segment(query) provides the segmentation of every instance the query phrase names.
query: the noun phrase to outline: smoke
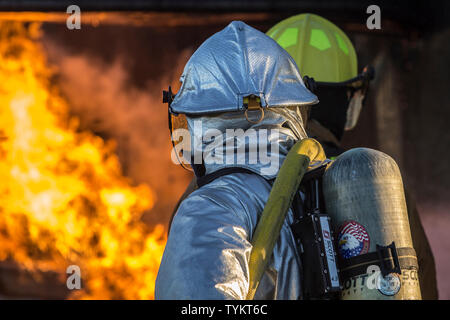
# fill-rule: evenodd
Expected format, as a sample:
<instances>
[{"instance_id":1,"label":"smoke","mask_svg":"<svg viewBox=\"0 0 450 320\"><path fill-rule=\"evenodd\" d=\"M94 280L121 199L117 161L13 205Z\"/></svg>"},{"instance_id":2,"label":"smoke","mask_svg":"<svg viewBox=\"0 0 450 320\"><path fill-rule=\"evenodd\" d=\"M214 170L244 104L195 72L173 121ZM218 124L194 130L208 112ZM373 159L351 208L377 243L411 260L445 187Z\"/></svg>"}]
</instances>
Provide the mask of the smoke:
<instances>
[{"instance_id":1,"label":"smoke","mask_svg":"<svg viewBox=\"0 0 450 320\"><path fill-rule=\"evenodd\" d=\"M80 119L80 129L92 131L106 139L113 139L117 144L117 151L125 174L137 183L147 183L156 194L156 204L152 210L143 216L143 220L151 224L162 222L166 224L178 199L191 179L191 174L179 166L172 163L170 158L171 144L167 121L167 105L162 103L162 90L170 84L174 87L178 87L178 78L186 61L192 52L188 49L181 52L175 60L173 76L164 76L139 86L135 84L128 71L125 57L117 56L112 64L108 64L97 57L86 54L70 54L47 38L44 42L50 65L56 68L55 79L63 95L67 100L73 115Z\"/></svg>"}]
</instances>

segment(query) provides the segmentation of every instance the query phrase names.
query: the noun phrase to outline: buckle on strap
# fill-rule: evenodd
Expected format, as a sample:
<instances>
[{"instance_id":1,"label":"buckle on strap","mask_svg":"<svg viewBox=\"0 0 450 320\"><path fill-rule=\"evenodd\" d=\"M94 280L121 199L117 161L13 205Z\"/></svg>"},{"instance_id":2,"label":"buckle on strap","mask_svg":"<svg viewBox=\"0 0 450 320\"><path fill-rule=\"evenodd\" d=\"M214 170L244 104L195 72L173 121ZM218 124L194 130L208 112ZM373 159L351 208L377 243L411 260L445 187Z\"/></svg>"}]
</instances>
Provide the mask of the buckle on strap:
<instances>
[{"instance_id":1,"label":"buckle on strap","mask_svg":"<svg viewBox=\"0 0 450 320\"><path fill-rule=\"evenodd\" d=\"M384 277L390 273L394 273L401 274L401 269L398 257L398 253L394 241L390 245L386 246L381 246L377 244L376 247L376 252L379 260L380 266L380 271Z\"/></svg>"},{"instance_id":2,"label":"buckle on strap","mask_svg":"<svg viewBox=\"0 0 450 320\"><path fill-rule=\"evenodd\" d=\"M396 248L395 243L393 243L388 246L381 246L377 245L376 251L357 256L347 259L340 257L339 259L339 263L341 270L341 275L343 278L347 278L360 275L367 273L367 268L372 265L380 266L380 271L384 276L390 273L396 273L401 274L402 269L419 269L417 258L415 251L412 247L408 247Z\"/></svg>"}]
</instances>

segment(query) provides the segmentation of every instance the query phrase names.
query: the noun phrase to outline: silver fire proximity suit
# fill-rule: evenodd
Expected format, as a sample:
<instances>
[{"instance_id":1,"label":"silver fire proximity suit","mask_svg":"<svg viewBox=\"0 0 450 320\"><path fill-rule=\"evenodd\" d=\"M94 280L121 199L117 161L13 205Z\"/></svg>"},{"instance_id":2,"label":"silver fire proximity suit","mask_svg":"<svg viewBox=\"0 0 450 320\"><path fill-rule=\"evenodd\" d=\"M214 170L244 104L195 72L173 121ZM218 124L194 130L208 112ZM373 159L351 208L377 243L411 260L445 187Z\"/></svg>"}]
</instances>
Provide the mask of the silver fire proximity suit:
<instances>
[{"instance_id":1,"label":"silver fire proximity suit","mask_svg":"<svg viewBox=\"0 0 450 320\"><path fill-rule=\"evenodd\" d=\"M205 41L189 60L181 77L182 85L172 104L172 111L186 114L191 140L191 153L202 153L202 159L216 159L203 162L207 174L229 167L242 167L255 173L233 173L219 177L191 193L181 204L174 218L156 281L155 299L246 299L249 285L249 260L252 236L271 190L270 180L276 177L278 170L290 149L298 140L306 138L302 117L302 107L318 103L317 97L306 89L293 59L269 37L241 22L233 22L223 30ZM289 210L273 252L269 266L266 270L254 299L301 299L301 263L296 242L290 228L293 218L293 211ZM254 95L260 98L264 114L262 122L249 122L244 114L243 97ZM247 133L251 130L257 134L231 138L226 132L230 130L242 129ZM267 149L265 157L254 157L252 144L257 140L258 150ZM217 148L210 147L219 140L223 158L217 158ZM223 134L212 139L207 133L211 128ZM259 118L257 111L248 111L249 118ZM196 129L200 123L201 130Z\"/></svg>"}]
</instances>

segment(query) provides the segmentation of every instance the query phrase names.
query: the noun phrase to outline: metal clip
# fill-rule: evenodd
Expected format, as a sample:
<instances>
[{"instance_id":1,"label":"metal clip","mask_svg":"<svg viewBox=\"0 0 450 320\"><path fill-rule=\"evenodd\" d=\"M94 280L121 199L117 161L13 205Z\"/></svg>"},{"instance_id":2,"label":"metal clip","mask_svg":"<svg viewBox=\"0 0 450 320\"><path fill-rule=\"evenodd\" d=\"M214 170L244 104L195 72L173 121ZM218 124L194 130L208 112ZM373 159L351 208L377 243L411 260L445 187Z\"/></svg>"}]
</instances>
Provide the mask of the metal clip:
<instances>
[{"instance_id":1,"label":"metal clip","mask_svg":"<svg viewBox=\"0 0 450 320\"><path fill-rule=\"evenodd\" d=\"M169 107L174 99L175 95L172 91L171 86L169 86L168 89L168 91L163 90L163 103L168 103Z\"/></svg>"},{"instance_id":2,"label":"metal clip","mask_svg":"<svg viewBox=\"0 0 450 320\"><path fill-rule=\"evenodd\" d=\"M262 107L260 102L260 98L253 95L246 97L244 97L244 106L246 107L245 114L247 121L253 124L257 124L261 122L264 118L264 111ZM248 116L248 111L250 110L251 111L260 110L261 114L257 121L250 120Z\"/></svg>"},{"instance_id":3,"label":"metal clip","mask_svg":"<svg viewBox=\"0 0 450 320\"><path fill-rule=\"evenodd\" d=\"M394 273L401 274L401 270L396 247L394 241L390 245L386 246L381 246L377 244L376 246L376 250L380 264L381 274L382 272L383 277L390 273Z\"/></svg>"}]
</instances>

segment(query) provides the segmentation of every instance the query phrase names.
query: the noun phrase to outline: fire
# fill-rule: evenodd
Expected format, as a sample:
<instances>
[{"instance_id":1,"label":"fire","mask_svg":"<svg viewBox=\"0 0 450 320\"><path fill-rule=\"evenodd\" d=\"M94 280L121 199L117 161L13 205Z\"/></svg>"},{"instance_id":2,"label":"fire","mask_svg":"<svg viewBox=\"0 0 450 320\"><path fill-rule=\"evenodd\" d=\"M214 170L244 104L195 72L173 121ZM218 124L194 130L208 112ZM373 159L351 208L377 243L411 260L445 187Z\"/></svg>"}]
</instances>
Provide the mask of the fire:
<instances>
[{"instance_id":1,"label":"fire","mask_svg":"<svg viewBox=\"0 0 450 320\"><path fill-rule=\"evenodd\" d=\"M55 271L64 275L68 265L77 265L81 268L82 290L72 294L70 298L101 299L152 299L154 295L154 283L166 240L164 226L158 225L152 230L140 220L140 215L154 205L155 196L147 185L133 186L130 180L123 176L118 158L114 152L114 142L106 141L90 132L80 132L77 119L69 115L68 105L59 93L53 81L53 71L48 67L42 49L35 40L39 37L40 30L38 25L15 22L0 22L0 261L12 260L28 270Z\"/></svg>"}]
</instances>

